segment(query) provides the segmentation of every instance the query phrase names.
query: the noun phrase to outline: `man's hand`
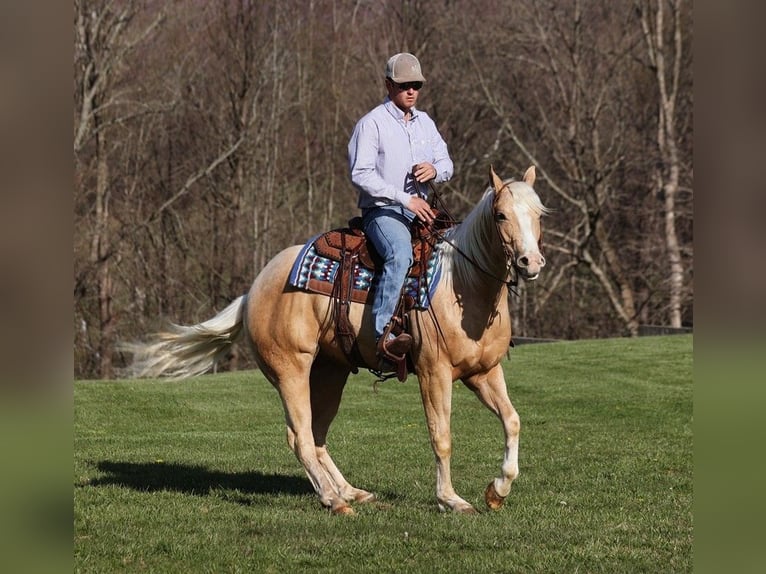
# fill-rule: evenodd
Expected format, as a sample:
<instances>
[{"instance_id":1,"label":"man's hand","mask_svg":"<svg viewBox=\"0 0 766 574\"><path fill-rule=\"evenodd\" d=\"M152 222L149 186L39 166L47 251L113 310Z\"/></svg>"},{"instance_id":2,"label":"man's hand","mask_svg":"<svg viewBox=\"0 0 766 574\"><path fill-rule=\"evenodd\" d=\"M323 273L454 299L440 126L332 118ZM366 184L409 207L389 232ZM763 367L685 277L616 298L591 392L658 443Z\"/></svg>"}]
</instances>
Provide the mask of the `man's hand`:
<instances>
[{"instance_id":1,"label":"man's hand","mask_svg":"<svg viewBox=\"0 0 766 574\"><path fill-rule=\"evenodd\" d=\"M431 224L434 219L433 213L427 201L417 196L411 196L411 199L406 207L416 215L419 220L427 224Z\"/></svg>"},{"instance_id":2,"label":"man's hand","mask_svg":"<svg viewBox=\"0 0 766 574\"><path fill-rule=\"evenodd\" d=\"M427 162L423 162L413 166L412 170L412 174L415 179L420 183L424 183L431 180L435 178L437 174L436 168L431 164Z\"/></svg>"}]
</instances>

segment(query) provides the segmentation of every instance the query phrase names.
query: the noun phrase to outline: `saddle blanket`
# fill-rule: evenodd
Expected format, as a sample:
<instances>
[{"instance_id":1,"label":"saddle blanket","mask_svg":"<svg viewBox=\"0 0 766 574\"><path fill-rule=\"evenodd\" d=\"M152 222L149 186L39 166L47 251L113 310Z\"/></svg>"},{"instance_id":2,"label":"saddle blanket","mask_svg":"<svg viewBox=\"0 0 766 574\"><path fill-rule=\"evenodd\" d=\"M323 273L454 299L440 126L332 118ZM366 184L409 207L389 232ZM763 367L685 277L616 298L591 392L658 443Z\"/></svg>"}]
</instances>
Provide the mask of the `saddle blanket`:
<instances>
[{"instance_id":1,"label":"saddle blanket","mask_svg":"<svg viewBox=\"0 0 766 574\"><path fill-rule=\"evenodd\" d=\"M303 247L296 258L289 277L289 284L297 288L329 296L340 264L319 254L313 245L321 233L308 241ZM405 293L414 299L416 309L426 310L441 278L441 250L436 248L429 259L426 268L425 281L420 282L419 278L408 277L405 283ZM353 272L353 286L351 296L352 301L359 303L371 303L371 296L377 283L378 274L356 262Z\"/></svg>"}]
</instances>

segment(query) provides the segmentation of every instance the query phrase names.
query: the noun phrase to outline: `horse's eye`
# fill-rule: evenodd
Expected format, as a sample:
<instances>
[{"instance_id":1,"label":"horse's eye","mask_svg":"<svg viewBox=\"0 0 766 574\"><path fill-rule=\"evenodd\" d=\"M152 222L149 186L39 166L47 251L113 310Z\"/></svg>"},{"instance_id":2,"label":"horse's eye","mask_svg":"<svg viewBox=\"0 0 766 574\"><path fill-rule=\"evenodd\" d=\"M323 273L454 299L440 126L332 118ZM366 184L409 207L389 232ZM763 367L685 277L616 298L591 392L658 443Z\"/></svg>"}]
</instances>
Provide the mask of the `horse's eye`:
<instances>
[{"instance_id":1,"label":"horse's eye","mask_svg":"<svg viewBox=\"0 0 766 574\"><path fill-rule=\"evenodd\" d=\"M495 215L495 221L500 222L504 221L507 219L504 213L500 212L496 212Z\"/></svg>"}]
</instances>

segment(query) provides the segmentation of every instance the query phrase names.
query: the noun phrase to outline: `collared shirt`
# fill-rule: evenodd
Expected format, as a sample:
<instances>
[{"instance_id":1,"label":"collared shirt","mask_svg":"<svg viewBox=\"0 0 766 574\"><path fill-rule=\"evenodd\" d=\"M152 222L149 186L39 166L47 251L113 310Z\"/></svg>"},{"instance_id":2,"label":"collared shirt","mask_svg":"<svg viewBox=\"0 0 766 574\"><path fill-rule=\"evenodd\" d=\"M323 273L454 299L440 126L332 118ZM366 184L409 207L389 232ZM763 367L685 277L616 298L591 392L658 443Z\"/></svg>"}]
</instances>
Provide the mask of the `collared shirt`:
<instances>
[{"instance_id":1,"label":"collared shirt","mask_svg":"<svg viewBox=\"0 0 766 574\"><path fill-rule=\"evenodd\" d=\"M382 103L374 108L359 120L355 127L348 145L349 164L351 181L359 192L358 206L363 209L377 206L398 205L407 206L411 196L416 194L423 198L427 197L427 185L417 183L412 174L412 166L422 162L430 162L435 168L437 173L433 181L437 183L449 180L453 173L453 163L448 154L447 145L439 133L434 122L425 112L412 108L410 121L404 122L404 113L387 97Z\"/></svg>"}]
</instances>

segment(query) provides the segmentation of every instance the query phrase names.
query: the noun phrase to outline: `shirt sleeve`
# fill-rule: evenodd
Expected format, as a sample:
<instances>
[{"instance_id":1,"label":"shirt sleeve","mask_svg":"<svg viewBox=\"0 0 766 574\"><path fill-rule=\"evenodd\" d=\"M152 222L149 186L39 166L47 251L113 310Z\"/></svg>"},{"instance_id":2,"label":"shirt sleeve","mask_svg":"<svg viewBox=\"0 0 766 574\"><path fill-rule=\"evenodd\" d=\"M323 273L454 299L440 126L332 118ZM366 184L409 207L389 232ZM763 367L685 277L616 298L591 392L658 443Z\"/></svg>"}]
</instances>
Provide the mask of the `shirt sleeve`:
<instances>
[{"instance_id":1,"label":"shirt sleeve","mask_svg":"<svg viewBox=\"0 0 766 574\"><path fill-rule=\"evenodd\" d=\"M447 145L438 130L433 120L429 117L431 128L430 141L434 159L433 164L436 170L436 175L433 181L437 183L448 181L452 177L454 169L453 163L449 155Z\"/></svg>"}]
</instances>

